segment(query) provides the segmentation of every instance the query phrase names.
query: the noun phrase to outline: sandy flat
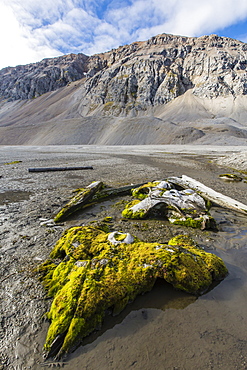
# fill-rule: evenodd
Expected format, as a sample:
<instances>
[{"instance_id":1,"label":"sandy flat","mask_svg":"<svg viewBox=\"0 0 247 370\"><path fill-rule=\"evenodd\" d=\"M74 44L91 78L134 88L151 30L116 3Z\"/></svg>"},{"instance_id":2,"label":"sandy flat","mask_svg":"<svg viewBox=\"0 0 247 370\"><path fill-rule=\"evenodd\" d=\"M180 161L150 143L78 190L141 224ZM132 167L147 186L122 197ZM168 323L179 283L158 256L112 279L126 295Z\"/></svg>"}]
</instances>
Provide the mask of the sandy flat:
<instances>
[{"instance_id":1,"label":"sandy flat","mask_svg":"<svg viewBox=\"0 0 247 370\"><path fill-rule=\"evenodd\" d=\"M48 324L41 319L51 303L45 299L45 294L32 269L48 257L53 245L67 227L100 219L113 214L115 226L129 228L134 227L121 221L121 209L113 208L111 202L89 209L55 228L42 225L43 220L49 220L72 194L72 190L86 185L95 180L101 180L112 186L118 186L185 174L200 181L216 190L247 204L246 182L234 183L224 182L217 176L230 170L214 162L229 156L241 157L244 147L227 146L113 146L75 146L42 147L0 146L0 152L0 250L1 262L0 266L1 286L0 295L2 302L0 314L1 330L0 352L3 369L43 369L42 349ZM180 233L188 233L205 249L222 257L230 271L228 277L210 292L198 298L175 291L164 284L158 284L153 291L141 297L116 318L109 317L100 332L86 339L81 346L64 361L67 370L86 369L90 370L127 369L245 369L247 364L246 309L247 252L246 247L247 217L214 206L212 212L219 226L219 232L207 232L179 227L172 228L165 221L157 231L150 220L149 237L166 237ZM29 173L27 168L54 166L79 166L92 165L94 170L47 173ZM136 229L143 236L142 230Z\"/></svg>"}]
</instances>

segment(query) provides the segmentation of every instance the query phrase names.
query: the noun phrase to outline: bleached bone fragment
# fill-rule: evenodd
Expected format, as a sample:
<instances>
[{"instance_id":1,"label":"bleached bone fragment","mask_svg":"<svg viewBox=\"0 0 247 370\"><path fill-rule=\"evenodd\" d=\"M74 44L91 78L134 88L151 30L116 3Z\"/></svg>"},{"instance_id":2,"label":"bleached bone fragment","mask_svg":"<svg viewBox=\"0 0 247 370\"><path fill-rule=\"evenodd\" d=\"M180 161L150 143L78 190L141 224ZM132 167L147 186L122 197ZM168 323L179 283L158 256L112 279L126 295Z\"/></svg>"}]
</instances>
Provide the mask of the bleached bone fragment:
<instances>
[{"instance_id":1,"label":"bleached bone fragment","mask_svg":"<svg viewBox=\"0 0 247 370\"><path fill-rule=\"evenodd\" d=\"M170 206L174 205L177 207L181 209L194 209L202 211L206 211L206 205L204 199L194 191L190 189L182 190L184 191L179 191L175 189L171 189L162 194L162 198L164 198L167 204L172 205Z\"/></svg>"},{"instance_id":2,"label":"bleached bone fragment","mask_svg":"<svg viewBox=\"0 0 247 370\"><path fill-rule=\"evenodd\" d=\"M122 243L126 244L130 244L134 242L134 239L132 235L128 233L126 234L120 232L114 231L108 235L108 241L114 245L122 244ZM116 235L126 235L126 237L122 240L121 241L116 239L115 236Z\"/></svg>"},{"instance_id":3,"label":"bleached bone fragment","mask_svg":"<svg viewBox=\"0 0 247 370\"><path fill-rule=\"evenodd\" d=\"M146 218L151 211L156 207L157 208L162 206L162 210L168 218L171 223L176 224L204 229L215 229L216 225L215 220L210 216L206 214L208 212L205 201L201 196L191 189L187 189L180 191L176 189L157 189L157 187L144 187L150 191L143 200L134 204L129 204L122 213L123 217L135 219L141 219Z\"/></svg>"},{"instance_id":4,"label":"bleached bone fragment","mask_svg":"<svg viewBox=\"0 0 247 370\"><path fill-rule=\"evenodd\" d=\"M157 195L157 191L150 192L149 196L137 204L131 207L133 213L138 212L142 210L143 212L147 212L158 204L160 203L164 203L167 205L176 207L180 210L185 209L194 209L202 211L206 211L206 207L204 199L195 192L189 192L179 191L175 189L170 189L172 190L168 190L160 196L161 195Z\"/></svg>"},{"instance_id":5,"label":"bleached bone fragment","mask_svg":"<svg viewBox=\"0 0 247 370\"><path fill-rule=\"evenodd\" d=\"M185 188L189 187L194 190L200 193L201 196L206 199L222 207L234 210L235 211L245 214L247 213L247 205L240 202L234 199L224 195L206 186L200 182L196 180L185 175L181 175L183 176L181 178L177 177L172 177L168 178L168 181L172 182L174 184L181 186Z\"/></svg>"}]
</instances>

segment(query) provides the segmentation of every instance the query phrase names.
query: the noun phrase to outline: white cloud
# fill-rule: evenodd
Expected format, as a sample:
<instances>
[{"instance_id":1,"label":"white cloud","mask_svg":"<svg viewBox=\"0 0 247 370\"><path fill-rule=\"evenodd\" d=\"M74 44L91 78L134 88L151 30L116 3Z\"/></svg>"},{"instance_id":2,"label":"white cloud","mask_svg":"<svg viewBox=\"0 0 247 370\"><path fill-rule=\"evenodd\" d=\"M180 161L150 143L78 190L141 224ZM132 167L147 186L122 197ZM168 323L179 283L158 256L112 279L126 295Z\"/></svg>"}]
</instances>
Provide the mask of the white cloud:
<instances>
[{"instance_id":1,"label":"white cloud","mask_svg":"<svg viewBox=\"0 0 247 370\"><path fill-rule=\"evenodd\" d=\"M57 50L51 45L46 43L45 40L37 40L31 32L30 28L26 27L19 23L10 7L6 7L4 4L0 4L0 34L2 35L0 41L0 49L1 53L0 62L0 68L11 65L22 64L26 64L35 61L39 60L46 57L50 57L60 54L59 50Z\"/></svg>"},{"instance_id":2,"label":"white cloud","mask_svg":"<svg viewBox=\"0 0 247 370\"><path fill-rule=\"evenodd\" d=\"M124 44L139 40L143 40L160 33L168 33L192 36L199 36L203 34L217 33L217 31L247 18L247 2L242 0L116 0L4 0L0 0L0 31L2 36L0 40L0 68L10 65L24 64L40 60L46 57L51 57L71 52L81 52L88 54L106 51Z\"/></svg>"},{"instance_id":3,"label":"white cloud","mask_svg":"<svg viewBox=\"0 0 247 370\"><path fill-rule=\"evenodd\" d=\"M138 39L145 39L153 35L161 33L169 33L190 36L197 36L211 33L226 27L246 18L247 18L247 2L243 2L242 0L209 0L205 1L195 0L178 0L162 2L159 0L152 0L152 6L155 10L155 14L159 14L159 18L163 18L161 22L154 26L144 27L138 30ZM145 11L143 8L143 14Z\"/></svg>"}]
</instances>

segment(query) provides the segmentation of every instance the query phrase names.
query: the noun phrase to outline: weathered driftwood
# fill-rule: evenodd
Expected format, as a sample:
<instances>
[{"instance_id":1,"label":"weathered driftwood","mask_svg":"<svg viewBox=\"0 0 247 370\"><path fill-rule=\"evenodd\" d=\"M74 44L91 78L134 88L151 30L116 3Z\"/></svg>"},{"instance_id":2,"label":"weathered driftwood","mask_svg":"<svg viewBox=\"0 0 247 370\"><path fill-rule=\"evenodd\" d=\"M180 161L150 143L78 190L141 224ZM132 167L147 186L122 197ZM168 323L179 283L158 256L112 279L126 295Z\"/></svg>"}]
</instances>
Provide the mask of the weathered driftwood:
<instances>
[{"instance_id":1,"label":"weathered driftwood","mask_svg":"<svg viewBox=\"0 0 247 370\"><path fill-rule=\"evenodd\" d=\"M99 192L93 197L93 201L96 202L112 197L117 196L127 195L131 195L132 188L133 189L137 188L143 185L145 183L141 183L139 184L134 184L121 187L117 188L107 188L103 189Z\"/></svg>"},{"instance_id":2,"label":"weathered driftwood","mask_svg":"<svg viewBox=\"0 0 247 370\"><path fill-rule=\"evenodd\" d=\"M85 188L78 191L76 195L62 208L60 210L54 218L54 221L57 222L63 221L69 216L81 209L88 207L96 203L98 203L108 198L111 198L116 196L125 195L131 194L131 190L137 188L144 184L138 184L123 186L119 188L108 188L102 189L104 183L97 181L99 182L94 182ZM101 184L98 187L97 184Z\"/></svg>"},{"instance_id":3,"label":"weathered driftwood","mask_svg":"<svg viewBox=\"0 0 247 370\"><path fill-rule=\"evenodd\" d=\"M69 216L83 207L86 203L90 201L97 191L101 189L103 185L103 183L99 181L92 183L84 189L82 189L60 210L54 218L54 222L59 222L64 220Z\"/></svg>"},{"instance_id":4,"label":"weathered driftwood","mask_svg":"<svg viewBox=\"0 0 247 370\"><path fill-rule=\"evenodd\" d=\"M177 177L169 177L167 180L172 183L180 186L184 188L190 188L196 191L204 198L222 207L230 209L245 214L247 213L247 205L244 204L234 199L224 195L206 186L200 182L183 174L181 178Z\"/></svg>"},{"instance_id":5,"label":"weathered driftwood","mask_svg":"<svg viewBox=\"0 0 247 370\"><path fill-rule=\"evenodd\" d=\"M95 187L96 181L84 189L81 189L58 213L54 218L54 221L57 222L65 220L69 216L75 212L79 210L95 204L96 203L103 201L108 198L116 196L125 195L131 194L131 190L141 186L142 184L138 184L125 186L117 188L108 188L102 189L104 183L96 182L102 184L98 187ZM90 191L87 190L90 189Z\"/></svg>"},{"instance_id":6,"label":"weathered driftwood","mask_svg":"<svg viewBox=\"0 0 247 370\"><path fill-rule=\"evenodd\" d=\"M48 167L34 168L30 168L29 167L28 172L45 172L60 171L64 171L81 170L87 170L91 169L92 171L93 167L91 166L84 166L82 167Z\"/></svg>"}]
</instances>

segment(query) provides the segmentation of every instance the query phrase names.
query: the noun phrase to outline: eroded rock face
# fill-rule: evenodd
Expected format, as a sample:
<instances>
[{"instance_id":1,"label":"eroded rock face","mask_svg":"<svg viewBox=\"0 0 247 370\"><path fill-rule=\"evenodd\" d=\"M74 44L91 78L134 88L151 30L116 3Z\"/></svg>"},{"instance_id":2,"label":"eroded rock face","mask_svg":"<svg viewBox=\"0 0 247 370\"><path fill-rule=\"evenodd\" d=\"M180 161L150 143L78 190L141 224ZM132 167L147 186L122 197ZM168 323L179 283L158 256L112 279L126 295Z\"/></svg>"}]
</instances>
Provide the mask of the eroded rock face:
<instances>
[{"instance_id":1,"label":"eroded rock face","mask_svg":"<svg viewBox=\"0 0 247 370\"><path fill-rule=\"evenodd\" d=\"M176 288L194 294L199 294L206 291L214 280L221 280L226 276L227 270L222 260L215 255L206 252L195 244L188 236L181 235L172 238L167 244L153 243L146 243L131 235L117 232L107 233L98 228L87 226L69 228L58 241L50 255L50 259L38 268L43 282L50 296L53 300L48 316L51 322L45 345L46 354L50 356L60 340L61 348L58 357L69 351L76 342L89 334L102 323L106 310L112 309L114 313L118 313L139 294L149 291L153 286L157 278L161 278L172 284Z\"/></svg>"},{"instance_id":2,"label":"eroded rock face","mask_svg":"<svg viewBox=\"0 0 247 370\"><path fill-rule=\"evenodd\" d=\"M0 71L0 96L9 100L28 99L35 98L47 92L55 90L66 85L71 82L85 77L88 56L82 54L74 55L76 54L71 54L60 57L45 59L40 62L26 65L21 65L13 68L9 67L5 68Z\"/></svg>"},{"instance_id":3,"label":"eroded rock face","mask_svg":"<svg viewBox=\"0 0 247 370\"><path fill-rule=\"evenodd\" d=\"M91 114L99 109L105 115L137 114L147 110L151 107L165 104L190 89L199 97L214 98L220 96L230 96L245 95L247 91L246 77L247 55L247 44L231 39L215 35L203 36L198 38L175 36L162 34L143 42L136 42L130 45L123 46L106 53L89 57L82 54L74 55L74 54L52 59L46 59L38 63L12 68L6 68L0 71L0 95L11 100L22 99L31 99L49 91L55 90L73 81L84 78L81 98L87 101L87 110L84 114Z\"/></svg>"}]
</instances>

